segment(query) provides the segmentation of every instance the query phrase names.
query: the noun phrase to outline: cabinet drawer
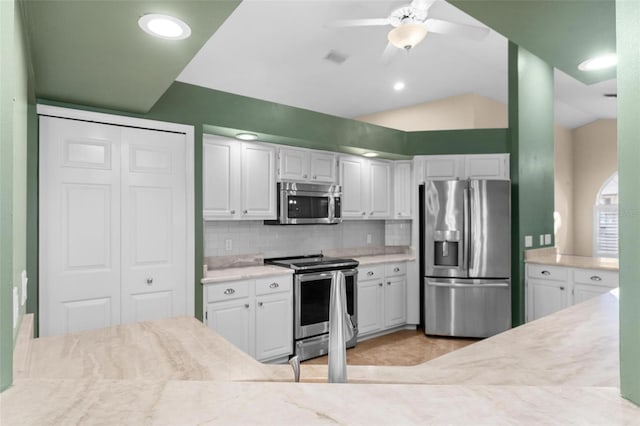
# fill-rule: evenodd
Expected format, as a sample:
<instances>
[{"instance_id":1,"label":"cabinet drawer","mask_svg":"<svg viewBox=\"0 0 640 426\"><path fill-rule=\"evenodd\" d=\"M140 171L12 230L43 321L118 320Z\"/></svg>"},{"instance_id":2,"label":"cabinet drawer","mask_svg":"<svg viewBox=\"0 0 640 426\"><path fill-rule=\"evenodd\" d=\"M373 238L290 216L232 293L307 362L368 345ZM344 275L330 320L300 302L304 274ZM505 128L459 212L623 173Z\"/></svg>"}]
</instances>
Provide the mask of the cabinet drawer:
<instances>
[{"instance_id":1,"label":"cabinet drawer","mask_svg":"<svg viewBox=\"0 0 640 426\"><path fill-rule=\"evenodd\" d=\"M527 264L527 277L534 278L546 280L567 281L568 279L568 269L564 267L545 265L531 264Z\"/></svg>"},{"instance_id":2,"label":"cabinet drawer","mask_svg":"<svg viewBox=\"0 0 640 426\"><path fill-rule=\"evenodd\" d=\"M364 266L359 268L358 273L358 280L361 281L368 280L381 279L384 277L385 269L385 265L372 265L370 266Z\"/></svg>"},{"instance_id":3,"label":"cabinet drawer","mask_svg":"<svg viewBox=\"0 0 640 426\"><path fill-rule=\"evenodd\" d=\"M256 295L262 295L276 293L281 292L290 291L292 286L292 275L286 275L284 276L280 276L268 277L256 279L255 283L255 287Z\"/></svg>"},{"instance_id":4,"label":"cabinet drawer","mask_svg":"<svg viewBox=\"0 0 640 426\"><path fill-rule=\"evenodd\" d=\"M618 275L616 272L599 270L581 269L573 269L573 278L574 282L593 285L606 286L614 288L618 286Z\"/></svg>"},{"instance_id":5,"label":"cabinet drawer","mask_svg":"<svg viewBox=\"0 0 640 426\"><path fill-rule=\"evenodd\" d=\"M406 262L401 262L397 263L393 263L387 264L385 266L385 276L388 277L406 275Z\"/></svg>"},{"instance_id":6,"label":"cabinet drawer","mask_svg":"<svg viewBox=\"0 0 640 426\"><path fill-rule=\"evenodd\" d=\"M246 297L249 295L249 281L233 281L235 282L212 284L207 285L207 302L216 302L236 299Z\"/></svg>"}]
</instances>

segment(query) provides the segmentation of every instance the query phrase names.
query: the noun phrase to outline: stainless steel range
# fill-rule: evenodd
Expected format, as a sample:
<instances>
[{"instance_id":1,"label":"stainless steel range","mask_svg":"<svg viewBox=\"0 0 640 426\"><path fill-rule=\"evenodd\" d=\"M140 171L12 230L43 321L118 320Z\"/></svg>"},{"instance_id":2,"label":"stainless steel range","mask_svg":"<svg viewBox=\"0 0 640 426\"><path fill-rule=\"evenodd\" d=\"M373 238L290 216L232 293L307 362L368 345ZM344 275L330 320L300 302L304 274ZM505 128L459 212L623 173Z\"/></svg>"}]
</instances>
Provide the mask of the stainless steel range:
<instances>
[{"instance_id":1,"label":"stainless steel range","mask_svg":"<svg viewBox=\"0 0 640 426\"><path fill-rule=\"evenodd\" d=\"M294 353L301 361L327 354L328 350L329 330L329 305L332 276L332 271L340 270L344 274L346 283L347 309L355 330L354 337L346 343L347 348L355 347L357 338L357 271L358 261L351 259L333 258L320 255L265 259L265 263L286 267L294 270Z\"/></svg>"}]
</instances>

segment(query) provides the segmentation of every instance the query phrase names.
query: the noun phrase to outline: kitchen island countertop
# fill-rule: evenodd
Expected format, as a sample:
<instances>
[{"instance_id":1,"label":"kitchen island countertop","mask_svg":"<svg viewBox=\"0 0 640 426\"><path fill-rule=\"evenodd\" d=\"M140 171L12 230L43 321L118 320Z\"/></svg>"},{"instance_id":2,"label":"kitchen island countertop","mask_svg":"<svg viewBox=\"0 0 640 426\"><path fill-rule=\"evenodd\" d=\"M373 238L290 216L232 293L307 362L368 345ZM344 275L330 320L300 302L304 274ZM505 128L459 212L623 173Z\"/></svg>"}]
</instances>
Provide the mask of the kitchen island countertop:
<instances>
[{"instance_id":1,"label":"kitchen island countertop","mask_svg":"<svg viewBox=\"0 0 640 426\"><path fill-rule=\"evenodd\" d=\"M541 253L529 256L525 259L525 263L550 265L589 269L597 269L615 271L619 271L619 264L618 259L612 258L600 258L584 256L565 255L552 253L544 254Z\"/></svg>"}]
</instances>

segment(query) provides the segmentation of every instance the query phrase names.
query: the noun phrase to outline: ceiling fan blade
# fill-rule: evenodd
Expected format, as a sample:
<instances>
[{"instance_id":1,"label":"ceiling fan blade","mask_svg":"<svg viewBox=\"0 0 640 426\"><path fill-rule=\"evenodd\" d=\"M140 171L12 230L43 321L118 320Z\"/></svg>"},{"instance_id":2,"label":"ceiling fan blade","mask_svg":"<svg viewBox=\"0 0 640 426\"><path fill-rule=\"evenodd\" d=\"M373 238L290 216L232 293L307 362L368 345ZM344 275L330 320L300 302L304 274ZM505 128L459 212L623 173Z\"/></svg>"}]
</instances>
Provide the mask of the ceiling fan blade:
<instances>
[{"instance_id":1,"label":"ceiling fan blade","mask_svg":"<svg viewBox=\"0 0 640 426\"><path fill-rule=\"evenodd\" d=\"M435 0L413 0L410 5L411 8L417 10L426 11L437 1Z\"/></svg>"},{"instance_id":2,"label":"ceiling fan blade","mask_svg":"<svg viewBox=\"0 0 640 426\"><path fill-rule=\"evenodd\" d=\"M387 64L390 62L400 49L399 49L391 43L389 42L385 48L381 56L381 61L383 64Z\"/></svg>"},{"instance_id":3,"label":"ceiling fan blade","mask_svg":"<svg viewBox=\"0 0 640 426\"><path fill-rule=\"evenodd\" d=\"M425 24L430 32L460 37L475 40L482 40L489 34L490 30L487 28L463 24L460 24L437 19L426 19Z\"/></svg>"},{"instance_id":4,"label":"ceiling fan blade","mask_svg":"<svg viewBox=\"0 0 640 426\"><path fill-rule=\"evenodd\" d=\"M342 20L334 21L325 25L327 27L348 27L371 26L382 26L390 24L388 18L374 18L372 19L364 19Z\"/></svg>"}]
</instances>

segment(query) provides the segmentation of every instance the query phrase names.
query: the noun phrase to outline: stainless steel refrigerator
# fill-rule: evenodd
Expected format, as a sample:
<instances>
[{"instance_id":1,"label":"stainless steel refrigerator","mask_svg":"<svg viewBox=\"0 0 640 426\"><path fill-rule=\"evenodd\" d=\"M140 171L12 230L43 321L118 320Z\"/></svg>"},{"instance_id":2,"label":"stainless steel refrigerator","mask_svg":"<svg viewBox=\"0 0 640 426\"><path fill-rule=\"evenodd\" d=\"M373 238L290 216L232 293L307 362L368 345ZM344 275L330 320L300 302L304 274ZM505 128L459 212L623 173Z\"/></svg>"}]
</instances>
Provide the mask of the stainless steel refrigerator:
<instances>
[{"instance_id":1,"label":"stainless steel refrigerator","mask_svg":"<svg viewBox=\"0 0 640 426\"><path fill-rule=\"evenodd\" d=\"M511 261L510 182L502 180L452 180L448 181L427 181L421 191L421 246L422 268L424 275L424 325L426 334L434 335L476 337L487 337L509 329L511 324L511 292L510 269Z\"/></svg>"}]
</instances>

